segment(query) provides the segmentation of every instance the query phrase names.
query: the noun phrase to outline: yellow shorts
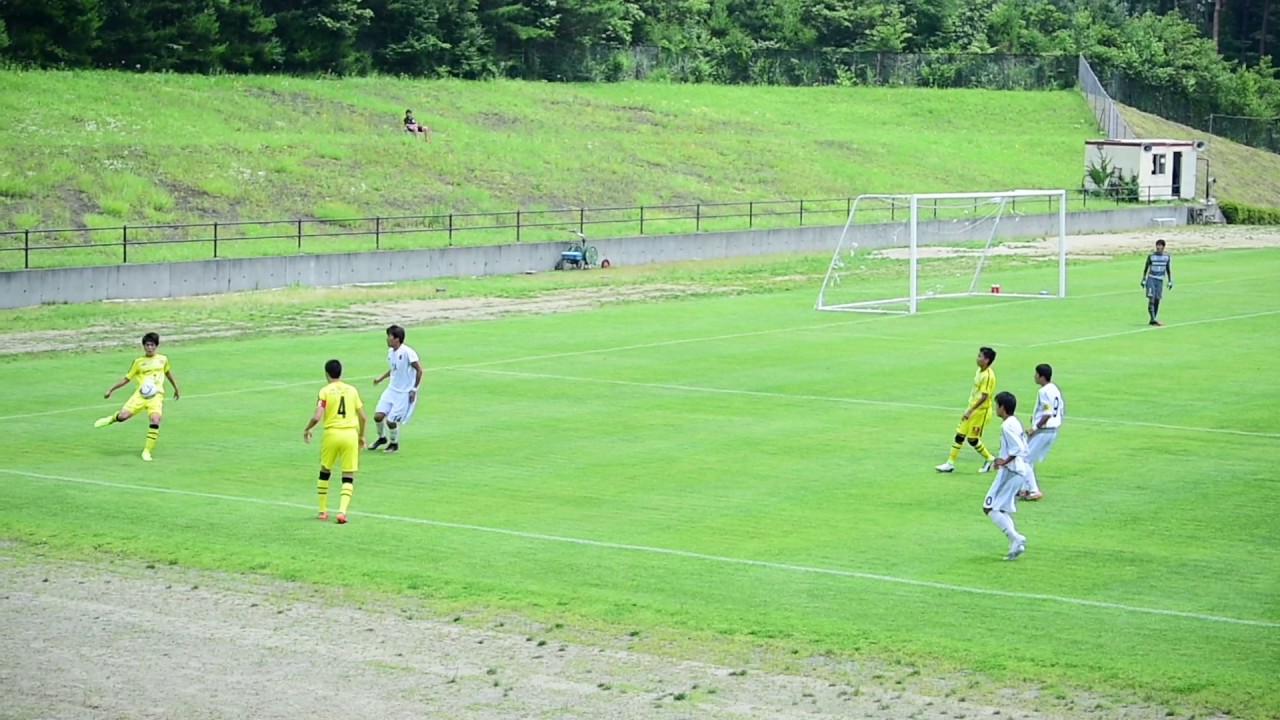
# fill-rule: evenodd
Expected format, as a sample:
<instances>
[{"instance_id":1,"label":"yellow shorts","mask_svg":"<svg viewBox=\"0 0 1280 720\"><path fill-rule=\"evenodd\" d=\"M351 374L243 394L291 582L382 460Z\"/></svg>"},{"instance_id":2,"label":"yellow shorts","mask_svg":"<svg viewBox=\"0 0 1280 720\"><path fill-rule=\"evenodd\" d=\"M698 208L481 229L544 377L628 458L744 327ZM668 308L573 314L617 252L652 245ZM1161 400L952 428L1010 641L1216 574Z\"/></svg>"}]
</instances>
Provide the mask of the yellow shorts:
<instances>
[{"instance_id":1,"label":"yellow shorts","mask_svg":"<svg viewBox=\"0 0 1280 720\"><path fill-rule=\"evenodd\" d=\"M163 409L163 397L158 393L150 398L143 398L136 389L124 405L122 409L134 415L144 414L148 416L152 414L158 414L162 415ZM142 413L143 409L146 413Z\"/></svg>"},{"instance_id":2,"label":"yellow shorts","mask_svg":"<svg viewBox=\"0 0 1280 720\"><path fill-rule=\"evenodd\" d=\"M337 463L341 460L341 471L345 473L353 473L358 470L359 436L356 430L340 430L327 430L323 432L320 451L320 463L322 468L332 470L336 469Z\"/></svg>"},{"instance_id":3,"label":"yellow shorts","mask_svg":"<svg viewBox=\"0 0 1280 720\"><path fill-rule=\"evenodd\" d=\"M961 435L967 438L980 438L990 417L990 413L989 409L982 409L971 414L968 420L962 420L958 426L956 432L957 435Z\"/></svg>"}]
</instances>

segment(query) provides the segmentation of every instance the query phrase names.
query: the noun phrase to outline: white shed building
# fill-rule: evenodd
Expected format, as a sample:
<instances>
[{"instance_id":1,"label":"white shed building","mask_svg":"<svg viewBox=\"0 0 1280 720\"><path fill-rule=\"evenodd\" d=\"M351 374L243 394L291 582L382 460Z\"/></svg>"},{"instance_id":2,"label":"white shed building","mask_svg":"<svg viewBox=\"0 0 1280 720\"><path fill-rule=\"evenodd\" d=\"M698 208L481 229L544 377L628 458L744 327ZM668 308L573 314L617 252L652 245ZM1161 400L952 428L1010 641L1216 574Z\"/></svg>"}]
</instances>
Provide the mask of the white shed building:
<instances>
[{"instance_id":1,"label":"white shed building","mask_svg":"<svg viewBox=\"0 0 1280 720\"><path fill-rule=\"evenodd\" d=\"M1137 177L1141 200L1168 199L1196 199L1198 154L1206 145L1201 141L1188 141L1164 139L1109 139L1085 141L1085 188L1098 189L1089 173L1091 169L1101 167L1105 158L1107 166L1126 178Z\"/></svg>"}]
</instances>

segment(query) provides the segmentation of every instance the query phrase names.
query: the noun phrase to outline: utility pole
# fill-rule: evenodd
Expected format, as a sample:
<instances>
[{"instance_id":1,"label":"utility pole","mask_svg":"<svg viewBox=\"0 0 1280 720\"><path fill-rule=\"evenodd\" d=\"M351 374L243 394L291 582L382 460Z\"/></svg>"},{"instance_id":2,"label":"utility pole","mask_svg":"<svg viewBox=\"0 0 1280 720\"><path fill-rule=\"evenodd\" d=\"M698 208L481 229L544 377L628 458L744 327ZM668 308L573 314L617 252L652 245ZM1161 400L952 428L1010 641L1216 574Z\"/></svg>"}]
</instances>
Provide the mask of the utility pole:
<instances>
[{"instance_id":1,"label":"utility pole","mask_svg":"<svg viewBox=\"0 0 1280 720\"><path fill-rule=\"evenodd\" d=\"M1224 0L1214 0L1214 13L1212 27L1212 34L1215 47L1215 51L1221 54L1220 37L1220 30L1222 11L1223 13Z\"/></svg>"},{"instance_id":2,"label":"utility pole","mask_svg":"<svg viewBox=\"0 0 1280 720\"><path fill-rule=\"evenodd\" d=\"M1266 46L1269 14L1271 7L1271 0L1264 0L1263 7L1263 12L1261 24L1261 31L1259 34L1259 58L1266 57Z\"/></svg>"}]
</instances>

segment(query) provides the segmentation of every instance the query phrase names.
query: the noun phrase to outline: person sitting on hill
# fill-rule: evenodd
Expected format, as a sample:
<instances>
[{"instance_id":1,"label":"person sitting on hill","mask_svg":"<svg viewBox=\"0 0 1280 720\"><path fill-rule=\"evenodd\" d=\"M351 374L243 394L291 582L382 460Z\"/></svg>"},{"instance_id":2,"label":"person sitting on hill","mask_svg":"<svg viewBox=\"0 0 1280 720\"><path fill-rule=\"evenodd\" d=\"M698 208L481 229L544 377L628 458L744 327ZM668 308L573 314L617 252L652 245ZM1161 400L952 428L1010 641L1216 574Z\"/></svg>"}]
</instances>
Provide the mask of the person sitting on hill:
<instances>
[{"instance_id":1,"label":"person sitting on hill","mask_svg":"<svg viewBox=\"0 0 1280 720\"><path fill-rule=\"evenodd\" d=\"M422 134L424 141L430 142L431 136L431 131L428 126L418 123L413 114L412 110L407 109L403 121L405 131L411 133Z\"/></svg>"}]
</instances>

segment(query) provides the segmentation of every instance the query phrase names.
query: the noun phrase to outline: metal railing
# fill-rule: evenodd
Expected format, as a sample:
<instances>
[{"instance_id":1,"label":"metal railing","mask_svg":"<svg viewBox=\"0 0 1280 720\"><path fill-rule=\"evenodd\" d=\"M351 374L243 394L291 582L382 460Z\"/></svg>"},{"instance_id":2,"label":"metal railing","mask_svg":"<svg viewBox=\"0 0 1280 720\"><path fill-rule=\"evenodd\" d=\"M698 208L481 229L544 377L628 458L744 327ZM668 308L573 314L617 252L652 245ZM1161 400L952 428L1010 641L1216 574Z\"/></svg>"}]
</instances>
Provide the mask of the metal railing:
<instances>
[{"instance_id":1,"label":"metal railing","mask_svg":"<svg viewBox=\"0 0 1280 720\"><path fill-rule=\"evenodd\" d=\"M1097 120L1099 129L1106 133L1108 139L1127 139L1136 138L1135 134L1119 112L1115 102L1099 80L1085 57L1080 54L1078 62L1078 79L1079 85Z\"/></svg>"},{"instance_id":2,"label":"metal railing","mask_svg":"<svg viewBox=\"0 0 1280 720\"><path fill-rule=\"evenodd\" d=\"M656 235L844 224L855 197L838 198L699 203L548 210L525 210L326 219L300 219L137 225L110 227L12 230L0 232L0 270L287 255L415 249L466 245L569 241L568 231L613 237ZM1081 209L1126 205L1093 191L1078 189L1068 192ZM1020 212L1049 212L1057 209L1043 200L1021 200L1010 208ZM897 221L906 219L906 209L890 207L883 215L867 221ZM931 210L922 206L922 217L945 217L954 208L940 207L935 200ZM1125 198L1129 202L1168 202L1155 196L1155 188L1146 188L1143 197Z\"/></svg>"}]
</instances>

